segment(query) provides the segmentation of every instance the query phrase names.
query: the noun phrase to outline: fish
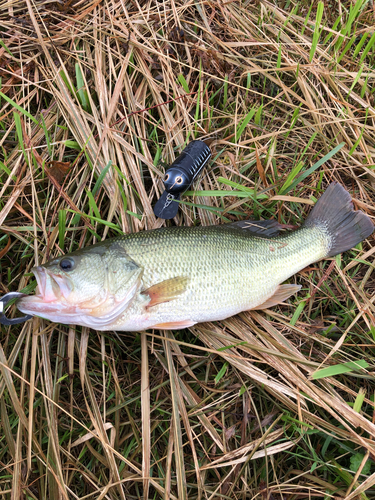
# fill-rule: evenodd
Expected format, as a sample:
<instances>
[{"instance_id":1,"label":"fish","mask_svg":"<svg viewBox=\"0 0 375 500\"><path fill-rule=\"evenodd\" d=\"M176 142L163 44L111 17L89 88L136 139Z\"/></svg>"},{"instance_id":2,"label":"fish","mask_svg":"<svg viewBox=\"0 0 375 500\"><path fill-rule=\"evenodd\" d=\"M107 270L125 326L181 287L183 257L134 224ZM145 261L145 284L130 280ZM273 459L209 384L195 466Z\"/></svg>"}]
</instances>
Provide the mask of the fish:
<instances>
[{"instance_id":1,"label":"fish","mask_svg":"<svg viewBox=\"0 0 375 500\"><path fill-rule=\"evenodd\" d=\"M340 183L332 183L318 200L302 226L293 231L281 231L277 221L242 221L214 226L173 227L163 228L118 236L54 259L32 269L37 281L36 294L23 297L16 304L22 313L38 316L57 323L86 326L101 331L143 331L149 329L183 329L202 322L222 320L244 311L267 309L284 302L301 288L297 284L284 282L310 264L334 256L350 249L372 234L374 226L370 218L361 211L354 211L351 196Z\"/></svg>"}]
</instances>

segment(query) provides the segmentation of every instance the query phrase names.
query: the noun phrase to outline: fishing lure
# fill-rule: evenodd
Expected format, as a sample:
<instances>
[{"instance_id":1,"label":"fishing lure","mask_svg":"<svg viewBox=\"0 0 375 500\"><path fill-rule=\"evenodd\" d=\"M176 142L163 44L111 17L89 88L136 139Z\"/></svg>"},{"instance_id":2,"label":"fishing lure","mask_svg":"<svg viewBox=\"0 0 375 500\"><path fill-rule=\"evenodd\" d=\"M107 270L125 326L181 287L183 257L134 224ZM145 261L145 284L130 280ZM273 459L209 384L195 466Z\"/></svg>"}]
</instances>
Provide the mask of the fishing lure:
<instances>
[{"instance_id":1,"label":"fishing lure","mask_svg":"<svg viewBox=\"0 0 375 500\"><path fill-rule=\"evenodd\" d=\"M202 170L207 164L211 157L211 149L202 141L196 140L189 143L183 151L173 163L166 173L163 180L165 190L157 202L154 207L154 212L157 217L165 219L171 219L175 217L178 211L179 200L182 193L187 190L196 179Z\"/></svg>"}]
</instances>

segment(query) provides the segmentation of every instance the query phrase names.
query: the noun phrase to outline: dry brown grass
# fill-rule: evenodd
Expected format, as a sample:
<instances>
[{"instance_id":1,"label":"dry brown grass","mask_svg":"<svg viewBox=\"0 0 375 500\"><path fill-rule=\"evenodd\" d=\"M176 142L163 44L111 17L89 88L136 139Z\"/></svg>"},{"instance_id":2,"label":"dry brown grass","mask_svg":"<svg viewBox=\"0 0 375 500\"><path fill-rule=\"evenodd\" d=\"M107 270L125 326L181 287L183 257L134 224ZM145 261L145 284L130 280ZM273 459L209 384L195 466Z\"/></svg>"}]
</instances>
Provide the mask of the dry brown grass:
<instances>
[{"instance_id":1,"label":"dry brown grass","mask_svg":"<svg viewBox=\"0 0 375 500\"><path fill-rule=\"evenodd\" d=\"M370 1L326 3L321 26L314 24L320 6L302 0L293 6L282 2L206 2L38 1L0 1L0 134L2 294L10 290L32 291L35 283L29 269L36 263L111 235L160 227L164 222L155 218L152 207L162 190L163 162L170 164L190 139L210 139L215 161L186 198L173 224L216 224L240 218L274 218L287 225L301 224L313 202L332 179L347 186L357 207L374 217L375 113L373 87L375 54L371 43L375 15ZM53 499L230 499L375 498L375 433L373 351L375 346L373 256L372 237L361 248L303 270L296 278L304 289L291 304L263 312L249 312L219 323L198 325L187 331L109 334L52 324L36 318L20 327L2 328L0 356L0 490L2 498ZM315 380L312 375L320 368L363 359L367 368ZM303 174L342 142L344 146L325 163ZM340 34L349 24L350 12L354 12L350 30ZM97 176L107 169L101 187Z\"/></svg>"}]
</instances>

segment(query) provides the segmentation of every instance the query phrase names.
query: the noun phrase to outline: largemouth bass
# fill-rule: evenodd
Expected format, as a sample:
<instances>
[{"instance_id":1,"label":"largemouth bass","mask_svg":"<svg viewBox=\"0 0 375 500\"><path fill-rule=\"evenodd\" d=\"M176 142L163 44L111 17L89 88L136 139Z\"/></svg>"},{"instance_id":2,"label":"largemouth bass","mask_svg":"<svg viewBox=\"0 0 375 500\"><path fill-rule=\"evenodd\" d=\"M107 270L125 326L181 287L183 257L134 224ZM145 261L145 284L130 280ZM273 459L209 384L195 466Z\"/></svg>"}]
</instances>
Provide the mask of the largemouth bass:
<instances>
[{"instance_id":1,"label":"largemouth bass","mask_svg":"<svg viewBox=\"0 0 375 500\"><path fill-rule=\"evenodd\" d=\"M188 327L200 322L221 320L246 310L268 308L282 302L301 288L294 284L280 284L310 264L338 254L355 246L373 232L373 223L363 212L354 211L350 195L340 184L332 183L318 201L303 226L292 232L274 236L276 221L247 221L216 226L198 227L176 227L151 230L117 237L52 260L33 269L38 284L36 295L23 297L16 305L25 314L37 315L55 322L92 327L98 330L138 331L150 328L175 329Z\"/></svg>"}]
</instances>

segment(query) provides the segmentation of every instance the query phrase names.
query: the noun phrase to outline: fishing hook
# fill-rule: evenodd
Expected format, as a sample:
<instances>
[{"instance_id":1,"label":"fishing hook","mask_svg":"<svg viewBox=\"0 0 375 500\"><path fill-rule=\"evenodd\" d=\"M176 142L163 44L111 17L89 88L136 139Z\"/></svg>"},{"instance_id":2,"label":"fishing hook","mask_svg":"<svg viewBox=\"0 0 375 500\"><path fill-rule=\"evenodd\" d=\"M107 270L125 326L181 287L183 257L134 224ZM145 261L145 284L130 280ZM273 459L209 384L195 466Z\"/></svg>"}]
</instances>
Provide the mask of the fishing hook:
<instances>
[{"instance_id":1,"label":"fishing hook","mask_svg":"<svg viewBox=\"0 0 375 500\"><path fill-rule=\"evenodd\" d=\"M9 319L5 316L4 311L8 303L12 300L16 298L21 298L27 295L19 292L9 292L0 298L0 324L4 325L9 326L21 323L27 321L33 317L30 315L26 315L19 317Z\"/></svg>"}]
</instances>

